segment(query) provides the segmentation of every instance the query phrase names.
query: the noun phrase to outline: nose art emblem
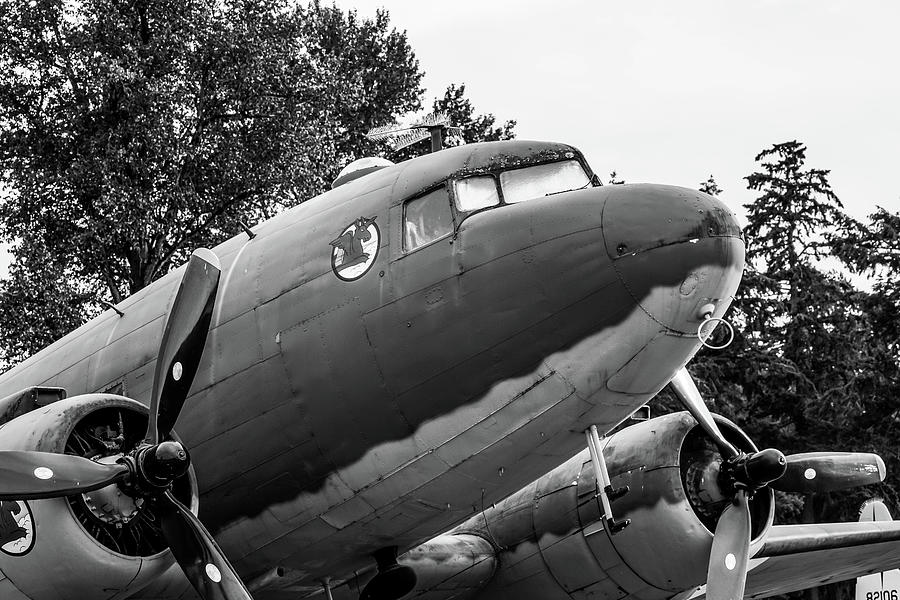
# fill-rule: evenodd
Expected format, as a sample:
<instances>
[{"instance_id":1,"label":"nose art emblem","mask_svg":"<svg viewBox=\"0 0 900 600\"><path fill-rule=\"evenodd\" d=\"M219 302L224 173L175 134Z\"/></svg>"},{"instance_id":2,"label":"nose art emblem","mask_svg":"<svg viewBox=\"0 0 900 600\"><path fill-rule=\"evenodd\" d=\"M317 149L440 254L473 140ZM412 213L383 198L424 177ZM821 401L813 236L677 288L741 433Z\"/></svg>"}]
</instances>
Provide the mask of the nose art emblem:
<instances>
[{"instance_id":1,"label":"nose art emblem","mask_svg":"<svg viewBox=\"0 0 900 600\"><path fill-rule=\"evenodd\" d=\"M0 502L0 551L8 555L19 556L26 554L33 548L35 536L33 517L28 504L23 501L4 501Z\"/></svg>"},{"instance_id":2,"label":"nose art emblem","mask_svg":"<svg viewBox=\"0 0 900 600\"><path fill-rule=\"evenodd\" d=\"M345 281L352 281L358 279L367 273L377 257L380 243L380 232L375 222L376 217L367 218L359 217L344 229L330 244L333 248L331 262L333 271L338 278Z\"/></svg>"}]
</instances>

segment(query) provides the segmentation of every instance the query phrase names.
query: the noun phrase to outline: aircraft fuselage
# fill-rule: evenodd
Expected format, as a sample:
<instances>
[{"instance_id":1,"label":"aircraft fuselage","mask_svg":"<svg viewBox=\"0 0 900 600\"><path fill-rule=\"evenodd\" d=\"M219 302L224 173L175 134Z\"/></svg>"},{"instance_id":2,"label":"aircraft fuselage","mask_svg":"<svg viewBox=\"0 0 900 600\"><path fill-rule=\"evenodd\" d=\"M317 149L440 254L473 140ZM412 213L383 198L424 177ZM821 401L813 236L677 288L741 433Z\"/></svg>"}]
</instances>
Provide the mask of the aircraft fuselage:
<instances>
[{"instance_id":1,"label":"aircraft fuselage","mask_svg":"<svg viewBox=\"0 0 900 600\"><path fill-rule=\"evenodd\" d=\"M299 584L344 577L367 562L371 551L389 545L409 549L516 490L571 456L583 443L582 431L592 422L607 431L651 398L696 351L700 306L713 303L717 317L726 310L743 268L743 242L733 218L717 200L696 191L662 186L590 186L469 212L461 211L454 181L566 160L577 161L591 175L579 152L560 143L506 142L449 149L371 173L290 210L213 249L222 263L222 279L203 360L177 430L193 457L200 490L200 515L246 579L282 565ZM119 304L123 317L110 310L0 377L0 396L34 385L61 386L71 395L110 390L147 404L164 320L179 280L178 270ZM414 236L409 201L445 189L451 204L452 232L422 243Z\"/></svg>"}]
</instances>

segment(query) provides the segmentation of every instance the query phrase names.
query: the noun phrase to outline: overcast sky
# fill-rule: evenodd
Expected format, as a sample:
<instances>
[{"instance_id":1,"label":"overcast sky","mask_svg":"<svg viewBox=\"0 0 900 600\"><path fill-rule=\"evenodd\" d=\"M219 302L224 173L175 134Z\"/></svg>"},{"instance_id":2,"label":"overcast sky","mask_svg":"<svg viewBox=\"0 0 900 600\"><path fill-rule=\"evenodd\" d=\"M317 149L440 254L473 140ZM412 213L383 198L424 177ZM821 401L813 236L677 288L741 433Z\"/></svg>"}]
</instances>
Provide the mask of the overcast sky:
<instances>
[{"instance_id":1,"label":"overcast sky","mask_svg":"<svg viewBox=\"0 0 900 600\"><path fill-rule=\"evenodd\" d=\"M629 182L660 182L696 187L712 173L724 191L721 197L734 206L753 199L742 178L755 169L754 156L770 144L797 139L808 145L808 166L830 169L832 185L850 213L862 219L877 205L900 211L900 3L887 1L839 2L829 0L710 2L632 1L615 2L455 0L451 2L424 2L420 0L339 0L338 5L371 17L378 6L387 8L397 29L404 29L426 75L428 104L452 82L464 82L477 111L518 120L518 138L568 142L580 148L596 171L604 175L614 169Z\"/></svg>"},{"instance_id":2,"label":"overcast sky","mask_svg":"<svg viewBox=\"0 0 900 600\"><path fill-rule=\"evenodd\" d=\"M516 119L519 138L560 141L580 147L595 170L605 176L614 169L629 182L657 182L696 187L712 173L725 192L720 196L734 208L753 199L742 178L756 169L753 156L773 143L797 139L808 145L808 166L830 169L832 186L851 214L862 219L877 205L900 211L900 3L895 1L745 0L741 2L633 1L613 2L460 0L433 2L418 0L339 0L338 4L370 17L378 7L387 8L396 27L405 30L424 70L428 104L451 83L465 83L478 112L491 112L501 119ZM0 272L5 266L0 250Z\"/></svg>"}]
</instances>

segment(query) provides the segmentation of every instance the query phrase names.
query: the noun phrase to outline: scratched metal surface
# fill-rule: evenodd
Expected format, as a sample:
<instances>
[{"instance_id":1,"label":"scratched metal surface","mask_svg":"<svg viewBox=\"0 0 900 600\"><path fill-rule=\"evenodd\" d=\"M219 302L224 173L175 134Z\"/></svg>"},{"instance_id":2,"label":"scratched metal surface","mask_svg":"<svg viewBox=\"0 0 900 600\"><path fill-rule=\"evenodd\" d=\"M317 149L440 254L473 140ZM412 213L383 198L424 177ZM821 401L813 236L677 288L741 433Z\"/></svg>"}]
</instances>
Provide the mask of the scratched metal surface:
<instances>
[{"instance_id":1,"label":"scratched metal surface","mask_svg":"<svg viewBox=\"0 0 900 600\"><path fill-rule=\"evenodd\" d=\"M712 298L723 312L740 278L744 246L716 201L697 192L662 186L616 186L572 192L477 214L464 221L456 237L404 257L399 255L398 203L453 172L476 170L492 158L518 165L517 151L556 157L568 147L520 142L449 150L424 160L386 169L343 186L257 227L255 240L239 236L216 249L224 268L214 322L190 404L177 428L196 460L202 515L242 573L251 576L283 563L299 581L348 572L368 562L368 553L383 545L412 546L515 490L570 455L581 443L580 427L592 422L609 429L646 401L697 349L696 338L678 335L696 326L696 306ZM121 304L125 318L110 312L0 378L0 395L34 384L60 385L76 395L122 381L125 394L146 402L163 321L180 273L176 272ZM375 217L382 233L378 258L359 281L342 282L332 274L330 241L358 216ZM657 218L659 203L682 202L688 209L680 223ZM610 256L608 238L617 250L619 230L630 250ZM624 206L607 225L602 214L612 204ZM611 390L606 382L628 365Z\"/></svg>"}]
</instances>

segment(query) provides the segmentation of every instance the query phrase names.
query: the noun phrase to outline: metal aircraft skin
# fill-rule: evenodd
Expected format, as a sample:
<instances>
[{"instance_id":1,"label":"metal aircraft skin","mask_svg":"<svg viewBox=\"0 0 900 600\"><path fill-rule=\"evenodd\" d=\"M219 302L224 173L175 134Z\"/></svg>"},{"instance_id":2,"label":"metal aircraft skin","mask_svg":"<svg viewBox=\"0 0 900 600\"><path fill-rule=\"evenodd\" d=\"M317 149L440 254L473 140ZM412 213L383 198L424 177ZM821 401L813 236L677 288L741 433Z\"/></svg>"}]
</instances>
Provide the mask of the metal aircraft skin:
<instances>
[{"instance_id":1,"label":"metal aircraft skin","mask_svg":"<svg viewBox=\"0 0 900 600\"><path fill-rule=\"evenodd\" d=\"M707 317L722 317L740 280L745 249L735 217L716 199L694 190L658 185L600 186L578 150L560 143L515 141L462 146L375 170L284 213L212 249L0 376L0 482L0 598L12 600L195 598L181 568L204 598L247 598L240 576L261 600L322 591L323 581L343 591L374 566L373 554L409 550L490 508L581 450L588 424L608 433L667 384L698 350L697 326ZM72 461L48 458L40 451L86 457L102 486L63 479ZM217 541L205 537L203 524L177 508L180 501L193 509ZM191 470L179 478L162 476L188 464L182 445L190 450ZM177 567L166 541L178 539ZM15 498L16 480L32 492ZM179 442L163 441L174 425Z\"/></svg>"},{"instance_id":2,"label":"metal aircraft skin","mask_svg":"<svg viewBox=\"0 0 900 600\"><path fill-rule=\"evenodd\" d=\"M222 273L205 350L176 432L192 454L201 518L246 581L282 566L298 587L318 588L325 578L339 582L372 563L371 553L383 547L411 548L514 492L580 449L586 422L609 431L659 391L701 346L695 335L701 305L713 303L716 317L725 312L743 269L744 246L735 218L718 200L694 190L658 185L599 186L579 151L565 144L514 141L455 147L376 171L302 204L214 248ZM0 397L34 386L65 387L71 404L75 395L111 391L148 405L163 325L183 269L178 269L107 312L0 376ZM117 561L101 586L91 555L142 553L111 540L134 523L77 524L75 502L52 498L29 503L37 529L33 547L25 557L0 556L2 598L54 599L62 578L74 597L109 597L96 590L136 590L159 561L134 557ZM112 432L135 407L118 398L94 396L82 401L86 409L42 418L6 403L8 423L0 431L2 449L64 452L78 422L89 412L108 406L103 426ZM583 189L547 189L538 197L465 213L459 210L457 181L478 176L495 184L506 173L556 163L583 170ZM410 250L409 202L425 196L444 202L452 222L446 234ZM57 564L54 577L35 576L62 551L80 551L85 558ZM339 241L347 233L359 234L366 256ZM183 484L182 501L197 505ZM355 252L356 264L341 262Z\"/></svg>"},{"instance_id":3,"label":"metal aircraft skin","mask_svg":"<svg viewBox=\"0 0 900 600\"><path fill-rule=\"evenodd\" d=\"M604 522L597 482L588 450L584 450L501 502L486 508L455 528L407 552L399 561L419 573L415 591L406 597L421 600L585 600L600 598L655 600L703 600L708 597L706 585L711 545L723 526L714 519L724 500L716 495L715 477L708 477L720 466L721 457L690 413L682 412L662 416L622 429L605 438L603 450L614 487L629 486L629 491L611 502L616 519L630 519L630 525L615 533ZM900 526L895 522L828 523L808 525L774 525L774 492L762 487L751 499L750 559L743 598L762 598L853 578L900 564ZM805 472L810 459L854 463L841 477L866 471L871 454L808 453L792 456ZM757 448L735 424L717 415L714 419L732 442L750 452ZM372 573L366 573L335 590L334 600L355 600ZM866 479L870 484L884 478L884 465L875 459L879 471ZM277 593L266 597L281 600L291 596ZM816 490L813 476L806 491ZM853 485L845 480L840 487Z\"/></svg>"}]
</instances>

